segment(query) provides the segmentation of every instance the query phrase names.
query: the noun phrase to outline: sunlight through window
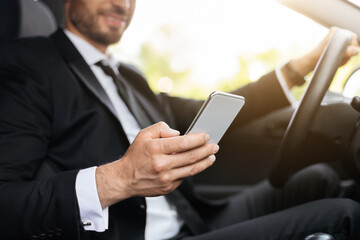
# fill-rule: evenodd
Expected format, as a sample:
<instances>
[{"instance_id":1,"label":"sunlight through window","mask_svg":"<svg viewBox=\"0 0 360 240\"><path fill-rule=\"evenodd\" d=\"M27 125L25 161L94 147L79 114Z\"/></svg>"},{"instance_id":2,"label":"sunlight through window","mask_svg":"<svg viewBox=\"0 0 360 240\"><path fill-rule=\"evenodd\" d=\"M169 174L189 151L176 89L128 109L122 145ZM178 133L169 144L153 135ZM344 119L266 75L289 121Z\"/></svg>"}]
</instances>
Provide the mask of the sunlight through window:
<instances>
[{"instance_id":1,"label":"sunlight through window","mask_svg":"<svg viewBox=\"0 0 360 240\"><path fill-rule=\"evenodd\" d=\"M304 53L316 45L327 32L327 29L294 11L287 8L272 0L214 0L137 0L137 7L133 21L119 45L114 46L111 50L118 59L133 63L139 67L148 78L150 86L156 91L165 91L159 87L168 84L163 80L159 80L165 76L172 80L172 88L166 88L169 94L200 98L204 98L214 90L230 90L254 80L285 61Z\"/></svg>"}]
</instances>

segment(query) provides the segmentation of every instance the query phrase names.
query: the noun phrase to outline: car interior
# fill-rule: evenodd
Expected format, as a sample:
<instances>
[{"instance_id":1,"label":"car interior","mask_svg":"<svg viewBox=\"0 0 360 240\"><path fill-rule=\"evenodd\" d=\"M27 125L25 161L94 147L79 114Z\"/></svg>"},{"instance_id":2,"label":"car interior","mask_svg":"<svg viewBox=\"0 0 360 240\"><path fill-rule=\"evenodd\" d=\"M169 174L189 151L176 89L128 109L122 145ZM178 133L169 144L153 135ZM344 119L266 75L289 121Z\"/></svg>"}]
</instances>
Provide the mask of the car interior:
<instances>
[{"instance_id":1,"label":"car interior","mask_svg":"<svg viewBox=\"0 0 360 240\"><path fill-rule=\"evenodd\" d=\"M360 184L360 98L345 96L341 94L328 92L328 89L347 45L351 38L348 31L344 30L338 32L331 41L319 61L312 78L297 108L289 107L277 111L254 121L240 129L228 131L219 144L221 150L217 155L218 162L211 168L195 177L196 189L199 194L215 199L223 198L240 191L251 185L268 178L275 187L281 187L293 173L302 168L315 163L322 162L328 163L336 169L344 180L344 184ZM0 43L15 37L43 36L47 35L63 24L63 0L1 0L0 5L0 18L2 22L0 29ZM328 0L313 1L309 0L277 0L281 3L305 15L326 26L336 25L350 30L360 35L360 28L339 17L332 17L336 15L325 11L315 11L325 4L329 4ZM360 8L349 0L330 1L335 5L331 9L341 8L353 15L349 16L352 20L360 18Z\"/></svg>"}]
</instances>

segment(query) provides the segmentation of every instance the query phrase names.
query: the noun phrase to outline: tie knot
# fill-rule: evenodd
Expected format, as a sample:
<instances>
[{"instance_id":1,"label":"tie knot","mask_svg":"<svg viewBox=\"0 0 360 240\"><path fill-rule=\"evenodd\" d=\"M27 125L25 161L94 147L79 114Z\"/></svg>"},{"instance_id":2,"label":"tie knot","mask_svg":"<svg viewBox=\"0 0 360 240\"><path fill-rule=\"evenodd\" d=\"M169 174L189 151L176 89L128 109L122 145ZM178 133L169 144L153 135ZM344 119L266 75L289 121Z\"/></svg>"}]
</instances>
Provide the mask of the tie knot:
<instances>
[{"instance_id":1,"label":"tie knot","mask_svg":"<svg viewBox=\"0 0 360 240\"><path fill-rule=\"evenodd\" d=\"M98 62L94 65L100 66L98 67L102 68L103 72L112 78L115 85L121 98L125 103L130 111L133 115L138 123L140 127L146 127L151 126L152 122L142 108L131 89L127 83L125 78L121 76L120 72L115 73L114 69L105 61L103 60Z\"/></svg>"},{"instance_id":2,"label":"tie knot","mask_svg":"<svg viewBox=\"0 0 360 240\"><path fill-rule=\"evenodd\" d=\"M100 67L104 72L106 74L109 76L113 77L111 78L115 78L117 77L113 69L106 61L102 60L96 63L95 64L95 65Z\"/></svg>"}]
</instances>

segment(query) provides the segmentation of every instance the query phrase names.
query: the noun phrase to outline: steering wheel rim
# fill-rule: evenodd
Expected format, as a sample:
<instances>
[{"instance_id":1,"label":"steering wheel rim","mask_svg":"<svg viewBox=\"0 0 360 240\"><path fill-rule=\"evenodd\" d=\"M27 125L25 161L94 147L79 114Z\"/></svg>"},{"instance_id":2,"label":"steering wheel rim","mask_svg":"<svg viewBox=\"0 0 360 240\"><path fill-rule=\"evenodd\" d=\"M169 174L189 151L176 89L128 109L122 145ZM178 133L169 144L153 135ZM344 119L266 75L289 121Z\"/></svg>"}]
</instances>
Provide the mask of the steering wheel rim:
<instances>
[{"instance_id":1,"label":"steering wheel rim","mask_svg":"<svg viewBox=\"0 0 360 240\"><path fill-rule=\"evenodd\" d=\"M320 106L322 100L331 83L343 56L352 38L352 33L346 30L340 29L333 36L324 50L315 67L313 76L304 93L298 107L293 114L277 152L277 154L268 178L271 184L275 187L283 187L291 176L294 173L307 165L306 161L300 161L297 157L301 146L304 142L312 122Z\"/></svg>"}]
</instances>

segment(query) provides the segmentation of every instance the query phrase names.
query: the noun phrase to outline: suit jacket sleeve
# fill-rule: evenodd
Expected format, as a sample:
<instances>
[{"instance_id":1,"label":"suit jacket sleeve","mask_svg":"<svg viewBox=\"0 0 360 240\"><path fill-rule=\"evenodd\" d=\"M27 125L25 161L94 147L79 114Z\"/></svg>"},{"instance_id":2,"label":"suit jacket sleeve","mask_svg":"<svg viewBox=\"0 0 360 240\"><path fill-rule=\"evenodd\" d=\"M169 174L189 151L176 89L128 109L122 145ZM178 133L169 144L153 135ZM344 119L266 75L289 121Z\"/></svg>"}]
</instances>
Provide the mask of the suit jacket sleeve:
<instances>
[{"instance_id":1,"label":"suit jacket sleeve","mask_svg":"<svg viewBox=\"0 0 360 240\"><path fill-rule=\"evenodd\" d=\"M79 234L80 226L75 191L75 181L78 170L66 171L47 179L35 180L35 175L43 161L49 157L47 152L48 146L52 144L50 137L52 129L51 104L51 92L49 87L43 82L38 81L34 73L37 69L26 67L26 50L21 58L12 56L18 55L6 49L16 49L9 46L0 49L0 157L0 234L2 239L28 239L35 237L61 236L65 239L75 239ZM42 67L41 62L37 66Z\"/></svg>"}]
</instances>

